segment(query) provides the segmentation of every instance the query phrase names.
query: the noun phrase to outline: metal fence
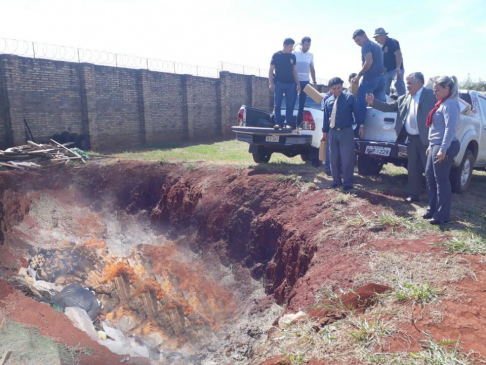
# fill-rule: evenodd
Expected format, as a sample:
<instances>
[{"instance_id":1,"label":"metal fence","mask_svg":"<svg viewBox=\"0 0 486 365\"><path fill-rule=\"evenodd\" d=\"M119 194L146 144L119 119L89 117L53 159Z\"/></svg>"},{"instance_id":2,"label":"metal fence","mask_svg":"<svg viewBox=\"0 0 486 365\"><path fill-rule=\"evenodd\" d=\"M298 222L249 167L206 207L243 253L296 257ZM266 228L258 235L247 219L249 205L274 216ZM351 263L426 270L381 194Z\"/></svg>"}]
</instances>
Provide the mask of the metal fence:
<instances>
[{"instance_id":1,"label":"metal fence","mask_svg":"<svg viewBox=\"0 0 486 365\"><path fill-rule=\"evenodd\" d=\"M226 71L238 74L249 75L253 75L261 77L267 77L268 73L268 69L222 62L219 63L219 67L210 67L186 64L151 58L141 57L118 53L65 46L4 38L0 38L0 54L8 54L27 57L72 62L84 63L136 69L144 69L155 71L182 74L188 74L197 76L219 78L220 71ZM327 85L327 80L323 79L317 79L318 83Z\"/></svg>"}]
</instances>

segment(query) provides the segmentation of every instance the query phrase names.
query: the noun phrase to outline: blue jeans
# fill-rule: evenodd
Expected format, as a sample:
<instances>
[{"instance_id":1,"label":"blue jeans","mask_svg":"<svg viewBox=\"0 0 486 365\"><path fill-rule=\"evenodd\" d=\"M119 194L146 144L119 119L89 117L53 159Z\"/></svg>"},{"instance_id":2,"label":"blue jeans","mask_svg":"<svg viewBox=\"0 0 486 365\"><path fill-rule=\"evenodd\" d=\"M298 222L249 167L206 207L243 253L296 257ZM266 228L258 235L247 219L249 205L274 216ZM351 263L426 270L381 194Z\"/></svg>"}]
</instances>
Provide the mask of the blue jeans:
<instances>
[{"instance_id":1,"label":"blue jeans","mask_svg":"<svg viewBox=\"0 0 486 365\"><path fill-rule=\"evenodd\" d=\"M362 120L365 120L367 107L366 94L373 93L374 97L378 100L384 102L386 101L385 86L385 76L379 76L370 80L362 81L358 89L357 102L359 110Z\"/></svg>"},{"instance_id":2,"label":"blue jeans","mask_svg":"<svg viewBox=\"0 0 486 365\"><path fill-rule=\"evenodd\" d=\"M281 113L282 101L285 93L286 111L285 124L287 124L294 128L296 127L293 121L293 116L294 104L297 90L295 83L287 84L277 81L275 83L274 97L275 103L275 124L279 124L281 128L283 125L283 121Z\"/></svg>"},{"instance_id":3,"label":"blue jeans","mask_svg":"<svg viewBox=\"0 0 486 365\"><path fill-rule=\"evenodd\" d=\"M401 69L402 77L398 78L397 75L397 71L395 70L391 70L386 72L384 76L385 78L385 93L386 95L390 95L390 90L392 81L395 79L395 81L394 85L396 90L398 94L398 96L405 95L406 93L405 85L404 80L404 69Z\"/></svg>"},{"instance_id":4,"label":"blue jeans","mask_svg":"<svg viewBox=\"0 0 486 365\"><path fill-rule=\"evenodd\" d=\"M305 104L307 98L307 94L303 91L306 85L309 84L309 81L300 81L301 92L299 96L299 103L297 119L297 127L298 125L299 127L302 122L303 118L303 112ZM297 98L297 93L296 96ZM295 101L294 104L295 106Z\"/></svg>"}]
</instances>

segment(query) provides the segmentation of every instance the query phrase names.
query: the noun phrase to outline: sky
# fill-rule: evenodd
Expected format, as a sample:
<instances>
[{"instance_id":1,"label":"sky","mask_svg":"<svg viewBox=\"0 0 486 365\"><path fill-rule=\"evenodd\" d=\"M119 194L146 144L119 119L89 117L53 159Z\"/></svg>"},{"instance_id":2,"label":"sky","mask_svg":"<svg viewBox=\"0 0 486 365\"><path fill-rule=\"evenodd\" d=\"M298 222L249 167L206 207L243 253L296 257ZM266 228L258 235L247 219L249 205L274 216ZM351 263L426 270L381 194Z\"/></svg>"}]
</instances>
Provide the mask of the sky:
<instances>
[{"instance_id":1,"label":"sky","mask_svg":"<svg viewBox=\"0 0 486 365\"><path fill-rule=\"evenodd\" d=\"M486 79L486 0L409 0L405 1L381 0L356 1L352 0L292 0L203 0L77 0L0 0L0 12L3 16L0 25L0 37L106 51L216 68L223 62L256 67L267 70L271 55L282 48L283 39L290 37L297 41L306 35L312 38L311 51L314 55L317 77L324 80L336 76L346 79L350 73L359 71L361 67L360 48L351 40L354 30L361 28L371 37L377 27L384 27L391 37L400 41L406 73L422 71L426 78L439 75L454 75L463 80L469 75L473 80Z\"/></svg>"}]
</instances>

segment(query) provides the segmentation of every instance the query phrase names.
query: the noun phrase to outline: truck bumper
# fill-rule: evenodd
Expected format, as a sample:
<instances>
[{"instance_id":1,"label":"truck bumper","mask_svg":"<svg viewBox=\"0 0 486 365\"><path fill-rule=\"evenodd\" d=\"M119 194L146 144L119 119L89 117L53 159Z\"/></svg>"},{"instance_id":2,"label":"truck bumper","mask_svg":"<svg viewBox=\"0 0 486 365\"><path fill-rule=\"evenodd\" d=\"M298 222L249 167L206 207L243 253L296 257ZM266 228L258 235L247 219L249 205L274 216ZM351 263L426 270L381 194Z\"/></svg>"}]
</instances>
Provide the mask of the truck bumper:
<instances>
[{"instance_id":1,"label":"truck bumper","mask_svg":"<svg viewBox=\"0 0 486 365\"><path fill-rule=\"evenodd\" d=\"M377 142L371 141L355 140L355 150L357 154L362 155L368 155L375 158L380 159L407 159L407 149L406 145L399 144L386 142Z\"/></svg>"}]
</instances>

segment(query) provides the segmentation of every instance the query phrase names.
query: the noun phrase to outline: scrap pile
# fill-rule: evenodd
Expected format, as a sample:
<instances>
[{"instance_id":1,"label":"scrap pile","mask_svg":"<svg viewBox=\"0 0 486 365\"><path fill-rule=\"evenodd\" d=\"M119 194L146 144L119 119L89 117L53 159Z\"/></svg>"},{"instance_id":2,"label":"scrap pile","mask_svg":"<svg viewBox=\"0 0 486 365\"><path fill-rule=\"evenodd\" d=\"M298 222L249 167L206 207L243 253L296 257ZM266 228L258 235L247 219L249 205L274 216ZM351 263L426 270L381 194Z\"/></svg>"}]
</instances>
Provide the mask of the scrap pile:
<instances>
[{"instance_id":1,"label":"scrap pile","mask_svg":"<svg viewBox=\"0 0 486 365\"><path fill-rule=\"evenodd\" d=\"M79 162L86 163L87 160L93 158L99 158L102 156L89 156L84 152L76 148L68 148L73 142L61 144L51 139L49 144L38 144L28 140L27 145L8 148L4 151L0 150L0 169L35 170L39 171L62 165L66 165L70 162Z\"/></svg>"}]
</instances>

